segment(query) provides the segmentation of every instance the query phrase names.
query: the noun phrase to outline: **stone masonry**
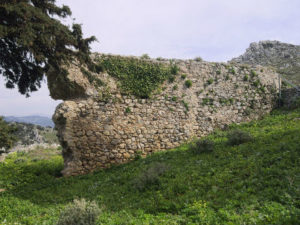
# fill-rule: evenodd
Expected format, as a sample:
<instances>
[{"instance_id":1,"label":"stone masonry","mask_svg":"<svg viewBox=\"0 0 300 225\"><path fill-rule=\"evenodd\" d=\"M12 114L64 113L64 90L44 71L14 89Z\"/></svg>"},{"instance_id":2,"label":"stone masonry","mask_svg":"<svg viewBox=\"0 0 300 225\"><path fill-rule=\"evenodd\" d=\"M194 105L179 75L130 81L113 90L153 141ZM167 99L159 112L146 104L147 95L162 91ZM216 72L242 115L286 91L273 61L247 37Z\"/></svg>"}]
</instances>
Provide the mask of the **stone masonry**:
<instances>
[{"instance_id":1,"label":"stone masonry","mask_svg":"<svg viewBox=\"0 0 300 225\"><path fill-rule=\"evenodd\" d=\"M70 67L68 78L71 84L75 83L82 91L72 97L72 91L68 91L68 84L56 86L51 80L55 80L55 74L48 75L50 93L52 97L65 100L57 108L53 117L61 144L62 144L65 167L62 172L66 176L84 174L100 168L106 168L114 164L119 164L127 162L134 158L137 153L145 156L154 152L173 148L195 137L201 137L208 134L217 128L225 128L228 124L244 122L259 118L272 110L276 93L277 75L272 69L259 66L251 68L245 65L219 63L199 62L192 60L174 60L181 70L173 83L167 81L148 99L140 99L133 96L122 95L115 79L105 73L94 74L106 82L106 86L98 88L92 86L76 66ZM189 89L185 84L185 80L192 80L192 85ZM170 60L160 60L159 62L168 64ZM186 78L180 76L186 73ZM151 59L154 63L159 61Z\"/></svg>"}]
</instances>

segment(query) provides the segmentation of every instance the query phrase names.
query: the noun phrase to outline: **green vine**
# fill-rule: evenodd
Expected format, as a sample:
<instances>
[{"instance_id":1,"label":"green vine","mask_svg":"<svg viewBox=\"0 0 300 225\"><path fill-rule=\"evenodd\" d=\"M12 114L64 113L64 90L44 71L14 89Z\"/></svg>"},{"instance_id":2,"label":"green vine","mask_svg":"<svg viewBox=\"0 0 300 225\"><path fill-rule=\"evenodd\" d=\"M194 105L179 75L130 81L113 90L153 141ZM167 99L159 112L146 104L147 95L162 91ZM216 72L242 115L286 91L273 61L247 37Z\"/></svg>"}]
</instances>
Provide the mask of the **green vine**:
<instances>
[{"instance_id":1,"label":"green vine","mask_svg":"<svg viewBox=\"0 0 300 225\"><path fill-rule=\"evenodd\" d=\"M131 94L138 97L143 98L149 98L154 90L158 89L165 80L170 79L178 72L178 67L172 63L170 66L166 66L160 63L150 62L152 61L130 57L114 56L104 56L99 58L98 59L98 64L111 76L119 80L121 89L124 94Z\"/></svg>"}]
</instances>

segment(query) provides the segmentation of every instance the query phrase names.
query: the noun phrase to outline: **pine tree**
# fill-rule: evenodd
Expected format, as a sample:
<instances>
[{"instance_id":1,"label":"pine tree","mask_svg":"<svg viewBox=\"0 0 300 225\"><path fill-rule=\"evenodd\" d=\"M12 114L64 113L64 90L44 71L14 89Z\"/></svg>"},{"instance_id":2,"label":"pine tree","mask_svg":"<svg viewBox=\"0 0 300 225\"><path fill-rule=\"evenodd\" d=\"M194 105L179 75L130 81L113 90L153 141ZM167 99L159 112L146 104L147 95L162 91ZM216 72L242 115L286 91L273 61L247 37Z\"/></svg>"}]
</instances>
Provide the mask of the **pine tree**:
<instances>
[{"instance_id":1,"label":"pine tree","mask_svg":"<svg viewBox=\"0 0 300 225\"><path fill-rule=\"evenodd\" d=\"M65 6L60 7L55 4L55 0L0 0L0 72L5 78L7 88L13 88L17 86L20 93L29 96L30 92L38 90L45 75L50 68L54 70L57 74L67 74L62 66L67 64L74 60L86 65L91 70L95 69L90 57L90 43L96 40L94 36L84 39L82 34L81 25L75 24L70 28L62 23L57 19L71 16L71 11L69 7Z\"/></svg>"}]
</instances>

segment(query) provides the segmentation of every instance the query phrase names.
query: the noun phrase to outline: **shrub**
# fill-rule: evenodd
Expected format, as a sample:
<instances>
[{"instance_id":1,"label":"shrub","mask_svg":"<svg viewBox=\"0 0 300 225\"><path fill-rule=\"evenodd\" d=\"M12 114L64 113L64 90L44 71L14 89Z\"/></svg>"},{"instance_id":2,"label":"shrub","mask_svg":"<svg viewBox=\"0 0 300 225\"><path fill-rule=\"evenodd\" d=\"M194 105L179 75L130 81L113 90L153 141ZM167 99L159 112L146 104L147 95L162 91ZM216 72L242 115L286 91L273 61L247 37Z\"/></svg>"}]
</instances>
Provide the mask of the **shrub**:
<instances>
[{"instance_id":1,"label":"shrub","mask_svg":"<svg viewBox=\"0 0 300 225\"><path fill-rule=\"evenodd\" d=\"M185 86L188 88L190 88L192 85L192 81L190 80L186 80L185 82Z\"/></svg>"},{"instance_id":2,"label":"shrub","mask_svg":"<svg viewBox=\"0 0 300 225\"><path fill-rule=\"evenodd\" d=\"M149 55L147 54L143 54L141 57L141 59L150 59Z\"/></svg>"},{"instance_id":3,"label":"shrub","mask_svg":"<svg viewBox=\"0 0 300 225\"><path fill-rule=\"evenodd\" d=\"M80 199L82 200L74 200L74 202L73 203L68 205L61 214L58 221L57 225L95 225L96 223L97 218L100 214L100 210L98 206L94 201L92 202L87 201L84 199Z\"/></svg>"},{"instance_id":4,"label":"shrub","mask_svg":"<svg viewBox=\"0 0 300 225\"><path fill-rule=\"evenodd\" d=\"M249 142L253 140L253 137L248 132L241 130L237 129L228 133L227 137L228 139L228 144L232 146L237 145L239 145L243 143Z\"/></svg>"},{"instance_id":5,"label":"shrub","mask_svg":"<svg viewBox=\"0 0 300 225\"><path fill-rule=\"evenodd\" d=\"M174 85L173 88L173 90L177 90L178 89L178 85Z\"/></svg>"},{"instance_id":6,"label":"shrub","mask_svg":"<svg viewBox=\"0 0 300 225\"><path fill-rule=\"evenodd\" d=\"M248 81L249 78L247 74L243 77L244 82L245 81Z\"/></svg>"},{"instance_id":7,"label":"shrub","mask_svg":"<svg viewBox=\"0 0 300 225\"><path fill-rule=\"evenodd\" d=\"M126 107L125 112L126 114L131 113L131 108L130 107Z\"/></svg>"},{"instance_id":8,"label":"shrub","mask_svg":"<svg viewBox=\"0 0 300 225\"><path fill-rule=\"evenodd\" d=\"M173 83L175 80L175 76L170 76L168 80L170 82L168 83Z\"/></svg>"},{"instance_id":9,"label":"shrub","mask_svg":"<svg viewBox=\"0 0 300 225\"><path fill-rule=\"evenodd\" d=\"M181 77L181 79L184 79L182 80L186 79L187 75L186 74L182 74Z\"/></svg>"},{"instance_id":10,"label":"shrub","mask_svg":"<svg viewBox=\"0 0 300 225\"><path fill-rule=\"evenodd\" d=\"M179 71L179 67L175 64L171 65L171 74L176 75L177 75Z\"/></svg>"},{"instance_id":11,"label":"shrub","mask_svg":"<svg viewBox=\"0 0 300 225\"><path fill-rule=\"evenodd\" d=\"M253 77L257 76L257 73L253 70L251 70L251 77Z\"/></svg>"},{"instance_id":12,"label":"shrub","mask_svg":"<svg viewBox=\"0 0 300 225\"><path fill-rule=\"evenodd\" d=\"M155 185L158 186L160 185L160 176L161 176L166 172L168 168L166 164L164 163L155 163L148 168L148 169L143 172L138 176L134 179L132 183L134 188L140 191L143 191L150 187Z\"/></svg>"},{"instance_id":13,"label":"shrub","mask_svg":"<svg viewBox=\"0 0 300 225\"><path fill-rule=\"evenodd\" d=\"M177 96L173 96L171 100L176 102L178 98Z\"/></svg>"},{"instance_id":14,"label":"shrub","mask_svg":"<svg viewBox=\"0 0 300 225\"><path fill-rule=\"evenodd\" d=\"M11 125L4 121L4 120L1 116L0 118L0 153L2 148L6 151L13 146L13 145L16 141L17 140L14 134L15 133L17 129L16 127Z\"/></svg>"},{"instance_id":15,"label":"shrub","mask_svg":"<svg viewBox=\"0 0 300 225\"><path fill-rule=\"evenodd\" d=\"M193 153L197 154L213 152L214 148L214 142L208 139L202 139L204 140L199 139L201 140L197 140L195 143L191 144L190 149Z\"/></svg>"},{"instance_id":16,"label":"shrub","mask_svg":"<svg viewBox=\"0 0 300 225\"><path fill-rule=\"evenodd\" d=\"M237 73L236 72L234 68L231 68L230 71L233 75Z\"/></svg>"},{"instance_id":17,"label":"shrub","mask_svg":"<svg viewBox=\"0 0 300 225\"><path fill-rule=\"evenodd\" d=\"M221 73L220 69L219 71L218 69L216 72L217 75L220 75Z\"/></svg>"},{"instance_id":18,"label":"shrub","mask_svg":"<svg viewBox=\"0 0 300 225\"><path fill-rule=\"evenodd\" d=\"M198 62L202 62L204 60L200 57L196 57L194 60Z\"/></svg>"},{"instance_id":19,"label":"shrub","mask_svg":"<svg viewBox=\"0 0 300 225\"><path fill-rule=\"evenodd\" d=\"M211 78L207 80L207 84L209 85L213 83L214 80Z\"/></svg>"}]
</instances>

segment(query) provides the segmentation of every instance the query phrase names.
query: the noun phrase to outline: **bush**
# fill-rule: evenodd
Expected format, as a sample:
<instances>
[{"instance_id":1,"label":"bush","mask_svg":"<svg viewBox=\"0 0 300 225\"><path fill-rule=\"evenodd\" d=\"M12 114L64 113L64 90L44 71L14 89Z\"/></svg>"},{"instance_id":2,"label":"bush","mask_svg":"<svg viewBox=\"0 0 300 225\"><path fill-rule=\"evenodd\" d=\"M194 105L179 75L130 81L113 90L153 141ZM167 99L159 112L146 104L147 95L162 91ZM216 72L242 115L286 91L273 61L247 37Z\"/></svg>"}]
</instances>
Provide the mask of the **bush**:
<instances>
[{"instance_id":1,"label":"bush","mask_svg":"<svg viewBox=\"0 0 300 225\"><path fill-rule=\"evenodd\" d=\"M173 83L175 80L175 76L170 76L168 80L170 82L168 83Z\"/></svg>"},{"instance_id":2,"label":"bush","mask_svg":"<svg viewBox=\"0 0 300 225\"><path fill-rule=\"evenodd\" d=\"M188 88L190 88L192 85L192 81L190 80L186 80L185 82L185 86Z\"/></svg>"},{"instance_id":3,"label":"bush","mask_svg":"<svg viewBox=\"0 0 300 225\"><path fill-rule=\"evenodd\" d=\"M248 75L246 74L243 78L244 81L248 81L249 79Z\"/></svg>"},{"instance_id":4,"label":"bush","mask_svg":"<svg viewBox=\"0 0 300 225\"><path fill-rule=\"evenodd\" d=\"M184 79L182 80L186 79L187 75L186 74L182 74L181 77L181 79Z\"/></svg>"},{"instance_id":5,"label":"bush","mask_svg":"<svg viewBox=\"0 0 300 225\"><path fill-rule=\"evenodd\" d=\"M171 64L171 69L170 70L172 75L177 75L179 71L179 67L175 64L173 64L172 66Z\"/></svg>"},{"instance_id":6,"label":"bush","mask_svg":"<svg viewBox=\"0 0 300 225\"><path fill-rule=\"evenodd\" d=\"M133 187L138 190L141 191L143 191L148 188L154 185L155 185L159 186L160 182L159 178L167 171L167 165L164 163L155 163L133 180Z\"/></svg>"},{"instance_id":7,"label":"bush","mask_svg":"<svg viewBox=\"0 0 300 225\"><path fill-rule=\"evenodd\" d=\"M14 134L15 133L17 129L16 127L9 124L1 117L0 118L0 153L3 148L5 152L6 151L13 146L13 145L17 140Z\"/></svg>"},{"instance_id":8,"label":"bush","mask_svg":"<svg viewBox=\"0 0 300 225\"><path fill-rule=\"evenodd\" d=\"M243 143L249 142L253 140L253 137L248 132L241 130L237 130L239 129L235 130L234 130L228 133L227 137L228 139L228 144L232 146L237 145L239 145Z\"/></svg>"},{"instance_id":9,"label":"bush","mask_svg":"<svg viewBox=\"0 0 300 225\"><path fill-rule=\"evenodd\" d=\"M141 57L141 59L150 59L150 56L147 54L143 54Z\"/></svg>"},{"instance_id":10,"label":"bush","mask_svg":"<svg viewBox=\"0 0 300 225\"><path fill-rule=\"evenodd\" d=\"M214 80L211 78L207 80L207 84L209 85L213 83Z\"/></svg>"},{"instance_id":11,"label":"bush","mask_svg":"<svg viewBox=\"0 0 300 225\"><path fill-rule=\"evenodd\" d=\"M194 153L196 154L207 153L213 152L214 148L214 142L208 139L206 139L200 140L202 139L198 140L192 144L191 145L189 149Z\"/></svg>"},{"instance_id":12,"label":"bush","mask_svg":"<svg viewBox=\"0 0 300 225\"><path fill-rule=\"evenodd\" d=\"M82 200L74 200L74 202L73 203L68 205L61 214L58 221L57 225L95 225L96 223L97 218L100 214L100 210L98 206L94 201L92 202L87 201L84 199L80 199Z\"/></svg>"},{"instance_id":13,"label":"bush","mask_svg":"<svg viewBox=\"0 0 300 225\"><path fill-rule=\"evenodd\" d=\"M198 62L202 62L204 60L200 57L196 57L194 60Z\"/></svg>"}]
</instances>

